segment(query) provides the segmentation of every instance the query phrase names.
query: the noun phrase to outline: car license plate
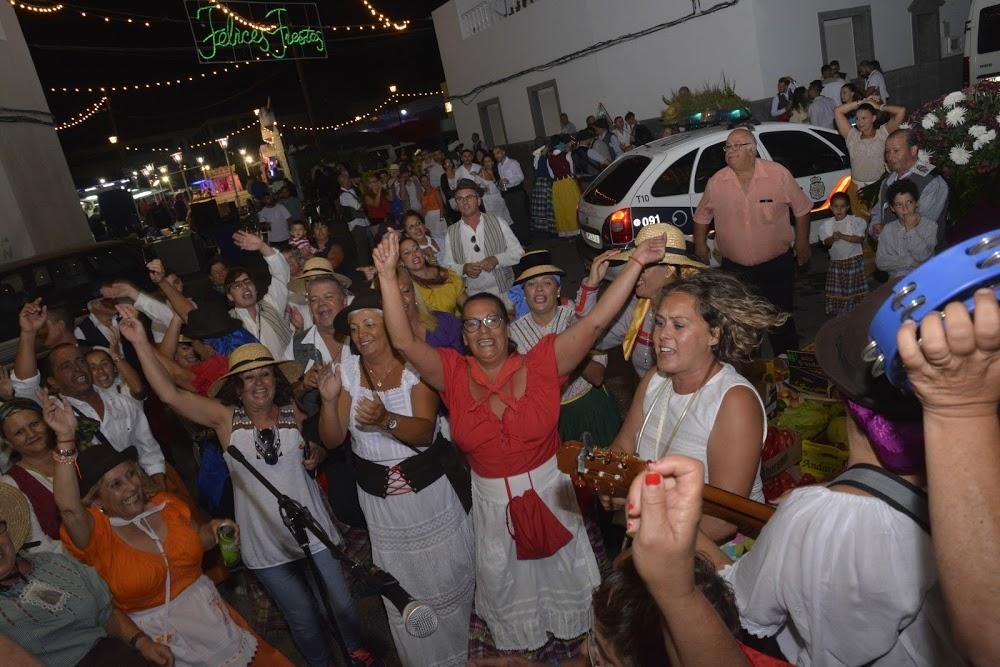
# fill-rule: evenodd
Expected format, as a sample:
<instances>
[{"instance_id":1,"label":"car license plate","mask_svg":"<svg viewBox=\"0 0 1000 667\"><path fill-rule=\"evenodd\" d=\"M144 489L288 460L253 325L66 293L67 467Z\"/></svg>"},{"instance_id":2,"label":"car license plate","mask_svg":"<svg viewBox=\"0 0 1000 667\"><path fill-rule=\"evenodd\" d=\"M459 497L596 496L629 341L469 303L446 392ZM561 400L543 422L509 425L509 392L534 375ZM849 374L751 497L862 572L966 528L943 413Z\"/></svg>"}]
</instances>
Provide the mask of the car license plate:
<instances>
[{"instance_id":1,"label":"car license plate","mask_svg":"<svg viewBox=\"0 0 1000 667\"><path fill-rule=\"evenodd\" d=\"M595 247L600 248L602 244L600 235L590 232L581 229L584 240Z\"/></svg>"}]
</instances>

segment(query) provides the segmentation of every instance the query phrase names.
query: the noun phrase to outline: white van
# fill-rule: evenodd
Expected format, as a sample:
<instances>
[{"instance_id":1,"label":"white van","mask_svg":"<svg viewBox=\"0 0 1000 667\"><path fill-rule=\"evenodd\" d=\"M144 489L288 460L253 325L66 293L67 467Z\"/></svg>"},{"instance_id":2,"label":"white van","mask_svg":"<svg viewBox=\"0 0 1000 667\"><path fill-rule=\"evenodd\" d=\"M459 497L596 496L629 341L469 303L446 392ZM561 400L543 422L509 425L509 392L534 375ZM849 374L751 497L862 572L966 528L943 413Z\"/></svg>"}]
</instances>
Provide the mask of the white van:
<instances>
[{"instance_id":1,"label":"white van","mask_svg":"<svg viewBox=\"0 0 1000 667\"><path fill-rule=\"evenodd\" d=\"M974 84L984 80L1000 81L1000 0L972 0L969 15L966 25L963 81L968 84Z\"/></svg>"}]
</instances>

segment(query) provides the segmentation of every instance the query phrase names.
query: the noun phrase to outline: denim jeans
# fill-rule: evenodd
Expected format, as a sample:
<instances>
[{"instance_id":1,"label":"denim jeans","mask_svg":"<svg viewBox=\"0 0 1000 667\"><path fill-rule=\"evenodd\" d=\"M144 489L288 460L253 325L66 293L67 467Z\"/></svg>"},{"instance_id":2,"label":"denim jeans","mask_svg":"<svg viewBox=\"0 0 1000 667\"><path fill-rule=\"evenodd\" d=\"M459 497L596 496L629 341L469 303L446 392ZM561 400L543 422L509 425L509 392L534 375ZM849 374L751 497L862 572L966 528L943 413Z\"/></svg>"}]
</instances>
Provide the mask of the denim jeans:
<instances>
[{"instance_id":1,"label":"denim jeans","mask_svg":"<svg viewBox=\"0 0 1000 667\"><path fill-rule=\"evenodd\" d=\"M295 645L311 667L325 667L338 661L333 657L337 650L335 643L329 632L321 600L305 558L273 567L251 570L275 601L288 624ZM326 548L313 556L325 587L338 629L349 653L361 647L360 626L354 604L340 563Z\"/></svg>"}]
</instances>

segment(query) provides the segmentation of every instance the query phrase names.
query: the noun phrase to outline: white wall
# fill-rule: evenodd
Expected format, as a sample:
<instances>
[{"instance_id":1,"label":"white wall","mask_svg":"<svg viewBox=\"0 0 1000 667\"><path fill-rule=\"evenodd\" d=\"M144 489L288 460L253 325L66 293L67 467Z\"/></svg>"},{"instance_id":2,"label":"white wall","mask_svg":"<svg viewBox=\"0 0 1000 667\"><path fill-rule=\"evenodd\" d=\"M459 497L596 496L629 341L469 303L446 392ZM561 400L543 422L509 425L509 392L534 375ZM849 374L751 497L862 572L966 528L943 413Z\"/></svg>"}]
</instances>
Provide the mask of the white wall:
<instances>
[{"instance_id":1,"label":"white wall","mask_svg":"<svg viewBox=\"0 0 1000 667\"><path fill-rule=\"evenodd\" d=\"M613 116L632 110L641 118L657 117L663 109L661 96L685 84L692 87L718 82L723 74L748 98L760 97L765 93L757 60L755 32L741 28L753 25L752 0L742 0L737 5L567 63L549 70L531 73L482 92L475 100L455 98L480 84L532 67L599 42L684 16L691 11L691 0L630 0L624 3L610 3L603 0L537 0L534 4L488 30L463 41L454 0L437 9L433 15L440 50L460 138L467 142L472 132L482 132L476 102L499 97L509 142L527 141L535 137L526 88L555 78L562 109L581 128L586 115L595 113L601 101ZM711 0L702 0L704 9L714 4ZM713 35L709 43L704 35Z\"/></svg>"},{"instance_id":2,"label":"white wall","mask_svg":"<svg viewBox=\"0 0 1000 667\"><path fill-rule=\"evenodd\" d=\"M26 258L36 254L61 250L93 242L93 238L81 209L73 182L55 131L50 125L23 122L4 123L0 139L0 264ZM0 108L24 109L49 113L48 107L14 10L7 1L0 5L0 64Z\"/></svg>"}]
</instances>

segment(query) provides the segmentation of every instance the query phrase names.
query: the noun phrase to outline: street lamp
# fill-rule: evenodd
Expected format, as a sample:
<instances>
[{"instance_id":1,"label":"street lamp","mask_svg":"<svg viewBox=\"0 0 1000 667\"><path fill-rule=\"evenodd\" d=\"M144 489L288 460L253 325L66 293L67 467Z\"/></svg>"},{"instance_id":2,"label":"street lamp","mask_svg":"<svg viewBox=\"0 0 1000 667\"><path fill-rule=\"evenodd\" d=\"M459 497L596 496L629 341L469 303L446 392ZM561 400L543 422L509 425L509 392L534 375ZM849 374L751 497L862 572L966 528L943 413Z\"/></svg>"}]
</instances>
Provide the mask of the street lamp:
<instances>
[{"instance_id":1,"label":"street lamp","mask_svg":"<svg viewBox=\"0 0 1000 667\"><path fill-rule=\"evenodd\" d=\"M230 186L234 196L234 201L237 207L239 207L239 203L236 191L234 174L230 162L227 149L228 147L228 137L222 137L216 140L223 152L227 167L227 171L230 183Z\"/></svg>"},{"instance_id":2,"label":"street lamp","mask_svg":"<svg viewBox=\"0 0 1000 667\"><path fill-rule=\"evenodd\" d=\"M395 94L397 91L397 87L395 84L391 84L388 89L391 94Z\"/></svg>"},{"instance_id":3,"label":"street lamp","mask_svg":"<svg viewBox=\"0 0 1000 667\"><path fill-rule=\"evenodd\" d=\"M179 151L171 155L172 157L177 164L182 176L182 181L186 192L188 189L188 185L186 179L186 174L182 163L183 159L183 154Z\"/></svg>"},{"instance_id":4,"label":"street lamp","mask_svg":"<svg viewBox=\"0 0 1000 667\"><path fill-rule=\"evenodd\" d=\"M118 143L118 137L115 135L110 135L108 138L109 143L113 145Z\"/></svg>"},{"instance_id":5,"label":"street lamp","mask_svg":"<svg viewBox=\"0 0 1000 667\"><path fill-rule=\"evenodd\" d=\"M196 159L199 164L200 165L204 163L204 159L202 156L198 156Z\"/></svg>"},{"instance_id":6,"label":"street lamp","mask_svg":"<svg viewBox=\"0 0 1000 667\"><path fill-rule=\"evenodd\" d=\"M244 165L248 180L251 179L250 166L254 164L254 159L252 155L244 155L243 158Z\"/></svg>"},{"instance_id":7,"label":"street lamp","mask_svg":"<svg viewBox=\"0 0 1000 667\"><path fill-rule=\"evenodd\" d=\"M160 175L164 175L168 173L168 169L167 165L162 165L158 168Z\"/></svg>"}]
</instances>

